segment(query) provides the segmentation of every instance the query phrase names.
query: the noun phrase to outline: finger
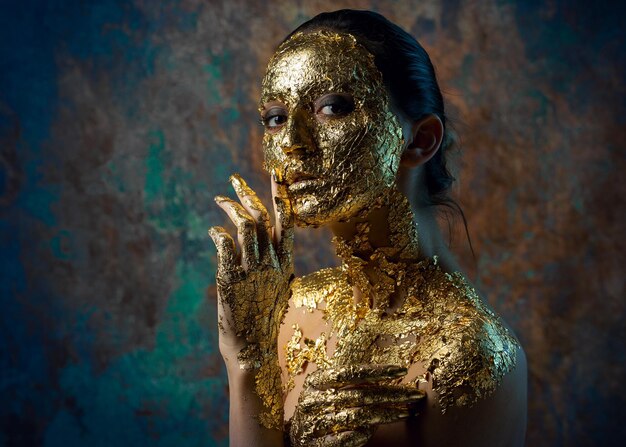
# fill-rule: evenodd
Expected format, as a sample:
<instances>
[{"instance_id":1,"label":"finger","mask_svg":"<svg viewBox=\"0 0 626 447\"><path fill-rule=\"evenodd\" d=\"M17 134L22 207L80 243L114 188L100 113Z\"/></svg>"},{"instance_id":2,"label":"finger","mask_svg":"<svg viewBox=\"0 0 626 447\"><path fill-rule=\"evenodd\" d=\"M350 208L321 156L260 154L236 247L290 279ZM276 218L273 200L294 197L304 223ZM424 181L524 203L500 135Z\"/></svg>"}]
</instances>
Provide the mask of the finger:
<instances>
[{"instance_id":1,"label":"finger","mask_svg":"<svg viewBox=\"0 0 626 447\"><path fill-rule=\"evenodd\" d=\"M259 243L260 258L267 256L271 261L275 261L276 257L271 239L272 235L272 231L269 213L255 192L247 184L243 178L238 174L233 174L230 178L231 183L235 191L243 206L250 216L256 221L257 229L257 235Z\"/></svg>"},{"instance_id":2,"label":"finger","mask_svg":"<svg viewBox=\"0 0 626 447\"><path fill-rule=\"evenodd\" d=\"M318 370L308 375L305 381L305 386L307 386L322 390L352 385L372 383L378 382L382 380L394 380L407 374L407 368L396 365L380 365L358 364L356 365L349 365L341 367Z\"/></svg>"},{"instance_id":3,"label":"finger","mask_svg":"<svg viewBox=\"0 0 626 447\"><path fill-rule=\"evenodd\" d=\"M320 391L321 390L311 390L302 397L298 403L302 410L309 410L321 408L337 408L358 407L371 405L378 406L390 405L403 406L415 403L425 398L425 393L415 388L409 388L402 386L393 386L392 385L371 387Z\"/></svg>"},{"instance_id":4,"label":"finger","mask_svg":"<svg viewBox=\"0 0 626 447\"><path fill-rule=\"evenodd\" d=\"M317 417L314 423L313 435L322 436L332 433L335 433L359 429L360 427L392 423L409 417L410 413L405 408L379 407L361 407L344 409L335 413L325 415L324 417Z\"/></svg>"},{"instance_id":5,"label":"finger","mask_svg":"<svg viewBox=\"0 0 626 447\"><path fill-rule=\"evenodd\" d=\"M343 432L334 435L325 437L320 445L326 447L360 447L366 444L373 434L374 430L357 430L353 431Z\"/></svg>"},{"instance_id":6,"label":"finger","mask_svg":"<svg viewBox=\"0 0 626 447\"><path fill-rule=\"evenodd\" d=\"M278 170L274 170L271 179L273 201L276 220L274 239L276 244L278 257L282 264L291 263L291 257L293 250L294 228L294 218L291 203L287 193L287 185L283 184L283 179Z\"/></svg>"},{"instance_id":7,"label":"finger","mask_svg":"<svg viewBox=\"0 0 626 447\"><path fill-rule=\"evenodd\" d=\"M216 247L218 263L217 274L219 275L231 270L237 265L236 249L234 241L228 232L222 226L216 226L209 228L208 232Z\"/></svg>"},{"instance_id":8,"label":"finger","mask_svg":"<svg viewBox=\"0 0 626 447\"><path fill-rule=\"evenodd\" d=\"M242 264L245 270L252 268L258 264L259 256L258 243L256 229L256 224L254 220L247 212L243 206L233 200L223 196L216 196L215 200L218 206L224 210L236 227L238 232L238 240L242 253Z\"/></svg>"},{"instance_id":9,"label":"finger","mask_svg":"<svg viewBox=\"0 0 626 447\"><path fill-rule=\"evenodd\" d=\"M308 447L359 447L365 445L376 430L368 427L367 429L363 429L338 433L322 437L319 437L305 444Z\"/></svg>"},{"instance_id":10,"label":"finger","mask_svg":"<svg viewBox=\"0 0 626 447\"><path fill-rule=\"evenodd\" d=\"M239 174L233 174L230 178L231 184L242 204L251 217L253 217L257 223L257 231L260 227L269 233L271 229L270 224L270 217L266 208L256 194Z\"/></svg>"}]
</instances>

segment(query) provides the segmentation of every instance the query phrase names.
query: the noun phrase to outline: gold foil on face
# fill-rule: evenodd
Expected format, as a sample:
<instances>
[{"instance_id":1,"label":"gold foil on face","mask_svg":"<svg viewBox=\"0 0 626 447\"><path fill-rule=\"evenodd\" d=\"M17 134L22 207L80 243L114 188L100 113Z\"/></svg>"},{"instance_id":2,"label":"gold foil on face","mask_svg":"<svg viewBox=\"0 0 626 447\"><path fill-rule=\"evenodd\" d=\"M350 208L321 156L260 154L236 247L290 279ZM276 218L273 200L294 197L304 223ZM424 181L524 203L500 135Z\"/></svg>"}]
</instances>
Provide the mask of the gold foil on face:
<instances>
[{"instance_id":1,"label":"gold foil on face","mask_svg":"<svg viewBox=\"0 0 626 447\"><path fill-rule=\"evenodd\" d=\"M342 267L323 270L292 282L294 305L323 312L330 329L315 339L309 339L297 325L285 348L289 390L307 362L315 363L320 370L368 364L410 366L416 364L424 366L443 411L452 406L471 405L494 391L506 373L514 368L518 342L484 304L460 273L449 274L441 270L435 259L420 259L417 231L409 203L394 186L403 144L401 123L392 110L390 99L372 55L351 36L327 31L318 32L295 35L281 46L271 60L263 81L261 103L267 109L278 103L285 109L284 123L266 131L263 140L265 169L286 178L297 224L315 226L365 215L375 208L387 207L389 214L389 247L374 248L370 242L368 223L360 224L352 240L335 239L337 253L342 260ZM355 105L352 111L340 116L322 117L316 107L319 99L333 93L351 96ZM377 417L379 413L356 416L355 420L332 420L328 413L306 414L308 419L331 431ZM409 387L424 381L424 376L409 377ZM298 178L309 179L308 186L297 188ZM334 352L330 356L326 346L330 340L335 342ZM360 290L362 298L356 301L352 288Z\"/></svg>"},{"instance_id":2,"label":"gold foil on face","mask_svg":"<svg viewBox=\"0 0 626 447\"><path fill-rule=\"evenodd\" d=\"M421 364L428 372L443 412L449 407L471 405L492 393L497 387L505 374L514 368L518 343L493 312L486 307L476 292L460 273L449 274L442 270L435 259L417 259L417 232L410 207L405 197L396 190L392 190L384 204L390 207L390 238L393 246L370 250L365 257L362 252L369 230L367 225L360 226L357 235L349 241L336 238L335 243L342 267L323 270L293 282L293 302L310 303L305 297L315 297L313 306L322 311L331 328L324 336L324 342L335 338L335 351L318 368L365 364L396 365L408 368L414 364ZM302 370L302 363L287 361L290 382ZM354 302L352 286L357 287L364 297L358 304ZM424 381L422 375L408 378L412 385Z\"/></svg>"},{"instance_id":3,"label":"gold foil on face","mask_svg":"<svg viewBox=\"0 0 626 447\"><path fill-rule=\"evenodd\" d=\"M272 58L263 81L261 104L280 102L287 108L286 122L275 130L267 129L263 139L265 170L279 170L291 185L302 173L313 179L310 187L297 190L289 188L297 224L316 226L335 221L348 219L378 200L395 182L403 145L402 128L398 119L391 109L391 103L381 75L374 63L374 57L350 35L326 31L304 34L298 33L282 45ZM318 100L329 93L350 94L354 101L354 110L342 116L327 117L320 114L315 105Z\"/></svg>"}]
</instances>

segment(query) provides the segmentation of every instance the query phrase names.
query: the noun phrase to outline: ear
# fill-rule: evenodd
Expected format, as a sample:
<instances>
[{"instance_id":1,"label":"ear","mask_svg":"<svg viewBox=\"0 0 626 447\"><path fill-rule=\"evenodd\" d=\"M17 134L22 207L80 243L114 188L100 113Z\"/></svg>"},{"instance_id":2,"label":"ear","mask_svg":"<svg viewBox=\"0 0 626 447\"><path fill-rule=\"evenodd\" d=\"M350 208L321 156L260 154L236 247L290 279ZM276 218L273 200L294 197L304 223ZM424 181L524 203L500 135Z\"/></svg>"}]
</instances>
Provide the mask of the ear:
<instances>
[{"instance_id":1,"label":"ear","mask_svg":"<svg viewBox=\"0 0 626 447\"><path fill-rule=\"evenodd\" d=\"M432 158L440 147L443 137L443 125L441 120L437 115L431 114L419 120L412 123L409 137L408 135L407 145L401 156L400 165L406 167L412 168L423 164Z\"/></svg>"}]
</instances>

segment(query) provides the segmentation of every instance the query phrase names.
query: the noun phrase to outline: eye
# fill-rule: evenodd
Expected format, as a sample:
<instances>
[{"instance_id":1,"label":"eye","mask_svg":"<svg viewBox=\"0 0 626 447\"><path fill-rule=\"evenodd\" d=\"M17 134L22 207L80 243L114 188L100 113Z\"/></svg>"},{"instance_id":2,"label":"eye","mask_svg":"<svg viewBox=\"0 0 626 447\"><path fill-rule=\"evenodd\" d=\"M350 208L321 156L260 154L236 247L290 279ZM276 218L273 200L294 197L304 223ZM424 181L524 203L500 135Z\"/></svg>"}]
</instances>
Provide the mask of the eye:
<instances>
[{"instance_id":1,"label":"eye","mask_svg":"<svg viewBox=\"0 0 626 447\"><path fill-rule=\"evenodd\" d=\"M285 109L281 107L274 107L264 112L260 122L268 129L275 129L279 127L287 121L287 113Z\"/></svg>"},{"instance_id":2,"label":"eye","mask_svg":"<svg viewBox=\"0 0 626 447\"><path fill-rule=\"evenodd\" d=\"M315 107L317 113L325 117L339 117L347 115L354 110L354 101L351 95L345 94L330 94L321 98L316 102Z\"/></svg>"}]
</instances>

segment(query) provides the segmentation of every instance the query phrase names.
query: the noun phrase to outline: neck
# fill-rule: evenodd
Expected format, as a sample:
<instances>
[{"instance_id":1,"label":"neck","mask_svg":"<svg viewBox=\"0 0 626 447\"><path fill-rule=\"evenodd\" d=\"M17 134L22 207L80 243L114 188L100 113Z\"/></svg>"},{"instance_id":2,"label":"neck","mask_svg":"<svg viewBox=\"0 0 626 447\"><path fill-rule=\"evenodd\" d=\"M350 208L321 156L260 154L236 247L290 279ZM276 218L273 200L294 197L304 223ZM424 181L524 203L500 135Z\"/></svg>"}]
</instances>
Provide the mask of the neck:
<instances>
[{"instance_id":1,"label":"neck","mask_svg":"<svg viewBox=\"0 0 626 447\"><path fill-rule=\"evenodd\" d=\"M398 189L394 187L376 203L371 206L366 212L345 222L335 222L330 225L331 230L344 247L348 250L350 255L369 260L376 251L384 251L387 258L395 260L412 260L416 261L424 257L420 250L418 236L416 218L409 202L404 194Z\"/></svg>"},{"instance_id":2,"label":"neck","mask_svg":"<svg viewBox=\"0 0 626 447\"><path fill-rule=\"evenodd\" d=\"M383 251L389 260L416 261L437 256L440 265L447 271L458 271L459 268L442 235L437 220L435 207L429 205L423 193L423 182L421 170L400 171L397 186L365 213L345 222L335 222L329 226L334 235L343 242L344 253L338 253L345 260L345 255L355 256L369 261L376 250Z\"/></svg>"}]
</instances>

